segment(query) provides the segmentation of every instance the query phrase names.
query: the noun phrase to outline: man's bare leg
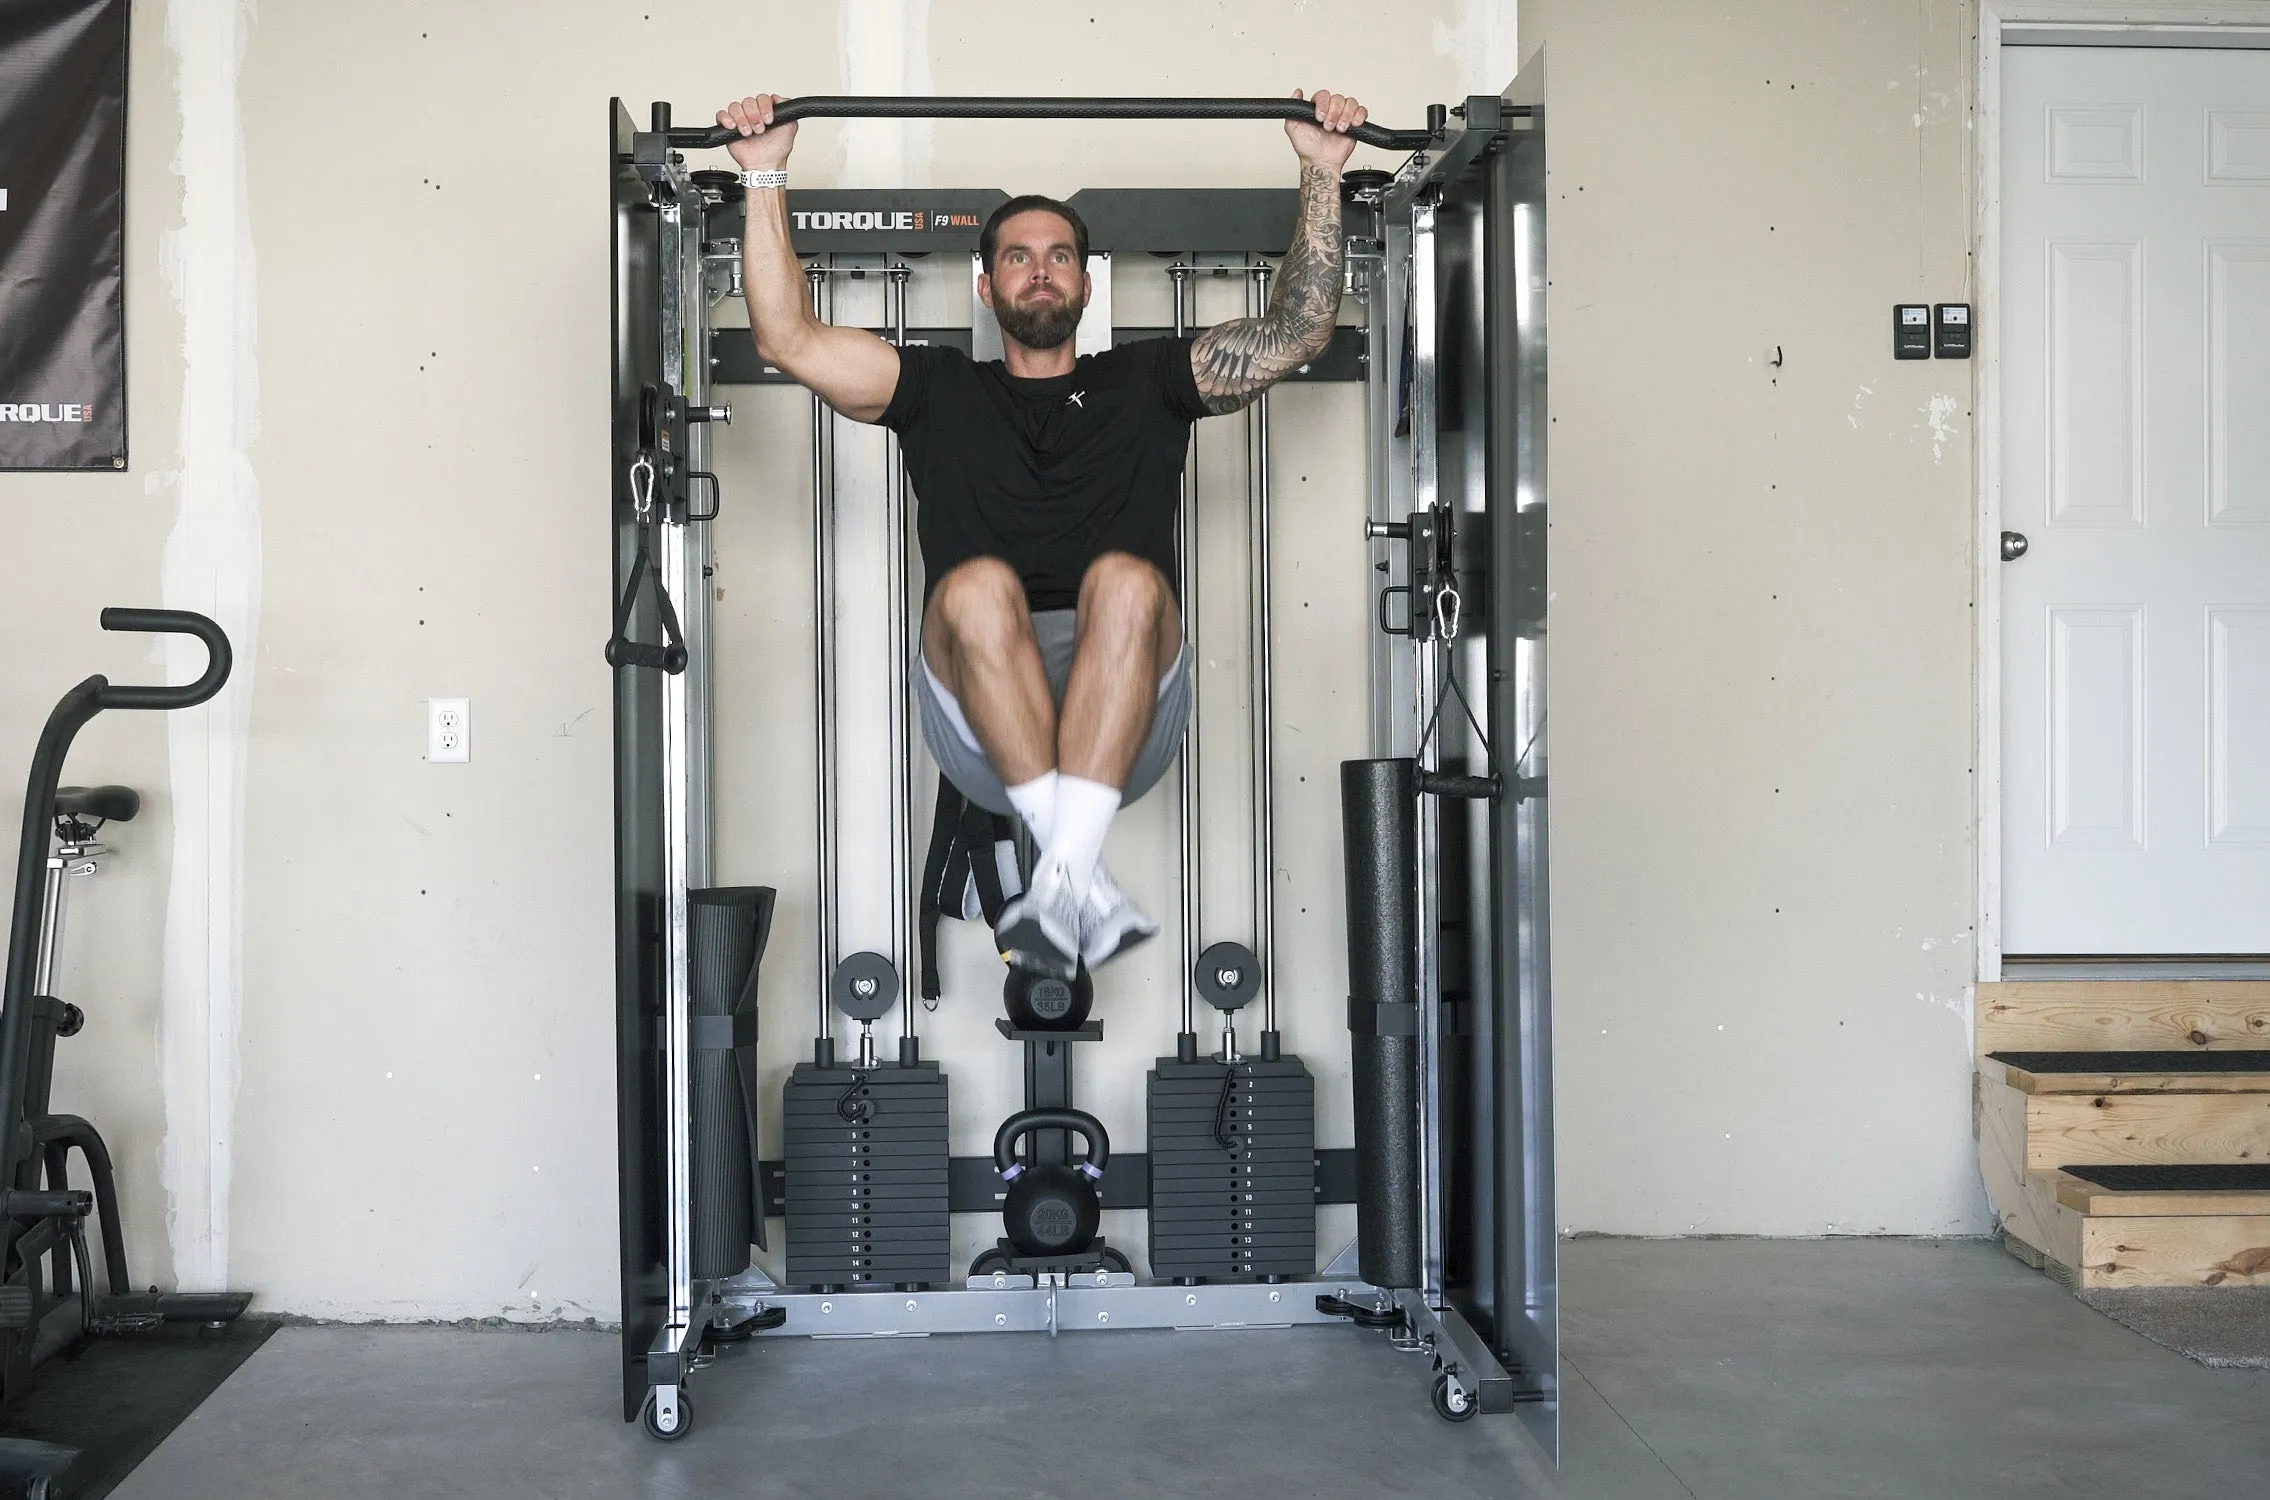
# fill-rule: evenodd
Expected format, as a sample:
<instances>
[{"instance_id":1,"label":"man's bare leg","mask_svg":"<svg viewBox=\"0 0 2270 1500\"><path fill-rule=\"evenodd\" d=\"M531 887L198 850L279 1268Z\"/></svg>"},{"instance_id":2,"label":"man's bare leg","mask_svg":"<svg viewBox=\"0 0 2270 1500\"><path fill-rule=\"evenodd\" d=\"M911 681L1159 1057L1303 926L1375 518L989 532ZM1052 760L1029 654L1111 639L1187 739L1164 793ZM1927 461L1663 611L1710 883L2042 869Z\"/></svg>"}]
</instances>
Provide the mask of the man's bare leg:
<instances>
[{"instance_id":1,"label":"man's bare leg","mask_svg":"<svg viewBox=\"0 0 2270 1500\"><path fill-rule=\"evenodd\" d=\"M961 707L969 727L1044 854L1050 839L1058 775L1055 766L1057 715L1034 634L1021 580L999 559L978 558L958 566L937 583L925 612L923 644L925 664ZM1068 976L1075 972L1080 954L1078 903L1070 898L1068 880L1058 880L1067 889L1045 918L1036 917L1032 892L1023 893L1003 912L997 937L1022 963Z\"/></svg>"},{"instance_id":2,"label":"man's bare leg","mask_svg":"<svg viewBox=\"0 0 2270 1500\"><path fill-rule=\"evenodd\" d=\"M935 588L925 617L924 654L931 671L960 704L973 732L1041 846L1033 886L1004 912L999 938L1036 965L1070 974L1090 947L1097 963L1155 932L1155 926L1104 877L1095 911L1086 910L1106 834L1130 769L1151 727L1160 675L1180 648L1179 624L1165 580L1155 567L1128 554L1112 552L1090 566L1083 578L1065 712L1058 716L1048 690L1019 578L998 560L978 559L954 569Z\"/></svg>"},{"instance_id":3,"label":"man's bare leg","mask_svg":"<svg viewBox=\"0 0 2270 1500\"><path fill-rule=\"evenodd\" d=\"M1129 554L1116 552L1099 557L1084 574L1078 607L1075 653L1057 734L1057 765L1061 773L1118 789L1123 787L1134 761L1150 731L1160 680L1182 646L1179 621L1167 582L1153 565Z\"/></svg>"},{"instance_id":4,"label":"man's bare leg","mask_svg":"<svg viewBox=\"0 0 2270 1500\"><path fill-rule=\"evenodd\" d=\"M1097 559L1084 573L1078 606L1074 655L1058 729L1058 771L1046 858L1060 868L1080 903L1080 954L1092 970L1156 932L1158 926L1121 892L1102 865L1101 852L1130 770L1152 728L1160 678L1181 648L1179 621L1166 580L1154 566L1129 554L1114 552Z\"/></svg>"},{"instance_id":5,"label":"man's bare leg","mask_svg":"<svg viewBox=\"0 0 2270 1500\"><path fill-rule=\"evenodd\" d=\"M993 558L977 558L957 566L936 584L925 611L922 642L926 665L958 702L988 759L1007 786L1030 782L1056 769L1057 714L1036 643L1021 581L1009 566Z\"/></svg>"}]
</instances>

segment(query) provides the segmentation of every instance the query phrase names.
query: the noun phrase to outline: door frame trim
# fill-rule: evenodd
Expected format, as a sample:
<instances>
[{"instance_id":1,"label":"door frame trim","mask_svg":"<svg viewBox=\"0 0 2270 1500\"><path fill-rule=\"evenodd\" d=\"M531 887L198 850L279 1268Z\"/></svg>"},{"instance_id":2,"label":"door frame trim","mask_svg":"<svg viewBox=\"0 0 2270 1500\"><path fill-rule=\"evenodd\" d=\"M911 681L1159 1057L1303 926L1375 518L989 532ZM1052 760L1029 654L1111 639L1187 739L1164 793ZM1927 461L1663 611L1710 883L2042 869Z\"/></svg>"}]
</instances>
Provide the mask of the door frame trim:
<instances>
[{"instance_id":1,"label":"door frame trim","mask_svg":"<svg viewBox=\"0 0 2270 1500\"><path fill-rule=\"evenodd\" d=\"M2193 45L2270 45L2270 18L2260 0L1981 0L1976 41L1973 226L1975 318L1973 463L1977 526L1974 541L1976 840L1978 863L1975 896L1977 981L1992 982L2002 978L2001 560L2002 354L2000 260L2001 228L2001 85L2005 34L2087 30L2088 42L2040 34L2026 43L2116 45L2122 39L2191 31Z\"/></svg>"}]
</instances>

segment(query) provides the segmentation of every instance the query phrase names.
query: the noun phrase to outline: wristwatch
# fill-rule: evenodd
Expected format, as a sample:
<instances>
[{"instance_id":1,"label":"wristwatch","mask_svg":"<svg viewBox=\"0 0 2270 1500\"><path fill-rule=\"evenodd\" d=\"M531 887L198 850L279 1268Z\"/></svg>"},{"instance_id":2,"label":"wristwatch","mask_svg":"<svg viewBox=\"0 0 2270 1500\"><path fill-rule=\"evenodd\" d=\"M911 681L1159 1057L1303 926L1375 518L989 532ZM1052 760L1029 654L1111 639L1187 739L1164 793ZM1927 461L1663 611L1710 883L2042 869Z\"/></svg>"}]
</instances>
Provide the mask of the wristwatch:
<instances>
[{"instance_id":1,"label":"wristwatch","mask_svg":"<svg viewBox=\"0 0 2270 1500\"><path fill-rule=\"evenodd\" d=\"M785 169L766 169L762 170L744 170L739 175L739 181L745 189L767 189L786 188L790 175Z\"/></svg>"}]
</instances>

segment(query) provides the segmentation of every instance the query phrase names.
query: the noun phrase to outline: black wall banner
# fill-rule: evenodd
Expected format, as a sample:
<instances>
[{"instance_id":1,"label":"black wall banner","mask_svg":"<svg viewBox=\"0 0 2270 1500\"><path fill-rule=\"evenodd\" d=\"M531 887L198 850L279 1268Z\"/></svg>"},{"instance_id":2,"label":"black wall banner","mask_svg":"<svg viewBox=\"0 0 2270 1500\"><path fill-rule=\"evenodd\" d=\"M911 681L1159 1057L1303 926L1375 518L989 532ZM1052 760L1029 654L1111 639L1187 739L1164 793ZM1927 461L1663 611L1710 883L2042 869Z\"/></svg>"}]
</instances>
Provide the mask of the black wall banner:
<instances>
[{"instance_id":1,"label":"black wall banner","mask_svg":"<svg viewBox=\"0 0 2270 1500\"><path fill-rule=\"evenodd\" d=\"M124 158L129 0L0 0L0 469L114 469L126 462L123 275Z\"/></svg>"}]
</instances>

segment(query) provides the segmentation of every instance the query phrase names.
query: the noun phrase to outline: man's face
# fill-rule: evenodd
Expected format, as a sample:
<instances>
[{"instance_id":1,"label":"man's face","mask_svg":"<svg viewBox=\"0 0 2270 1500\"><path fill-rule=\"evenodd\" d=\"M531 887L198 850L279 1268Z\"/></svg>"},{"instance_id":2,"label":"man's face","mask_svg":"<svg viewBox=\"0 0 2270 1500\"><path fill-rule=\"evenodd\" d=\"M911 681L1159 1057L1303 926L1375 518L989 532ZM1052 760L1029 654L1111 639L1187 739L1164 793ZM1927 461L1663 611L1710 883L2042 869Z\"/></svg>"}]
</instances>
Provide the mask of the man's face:
<instances>
[{"instance_id":1,"label":"man's face","mask_svg":"<svg viewBox=\"0 0 2270 1500\"><path fill-rule=\"evenodd\" d=\"M995 315L1005 336L1032 350L1057 348L1074 334L1090 295L1090 281L1082 269L1071 225L1057 213L1036 209L1014 215L1002 223L990 273L980 279L981 297Z\"/></svg>"}]
</instances>

